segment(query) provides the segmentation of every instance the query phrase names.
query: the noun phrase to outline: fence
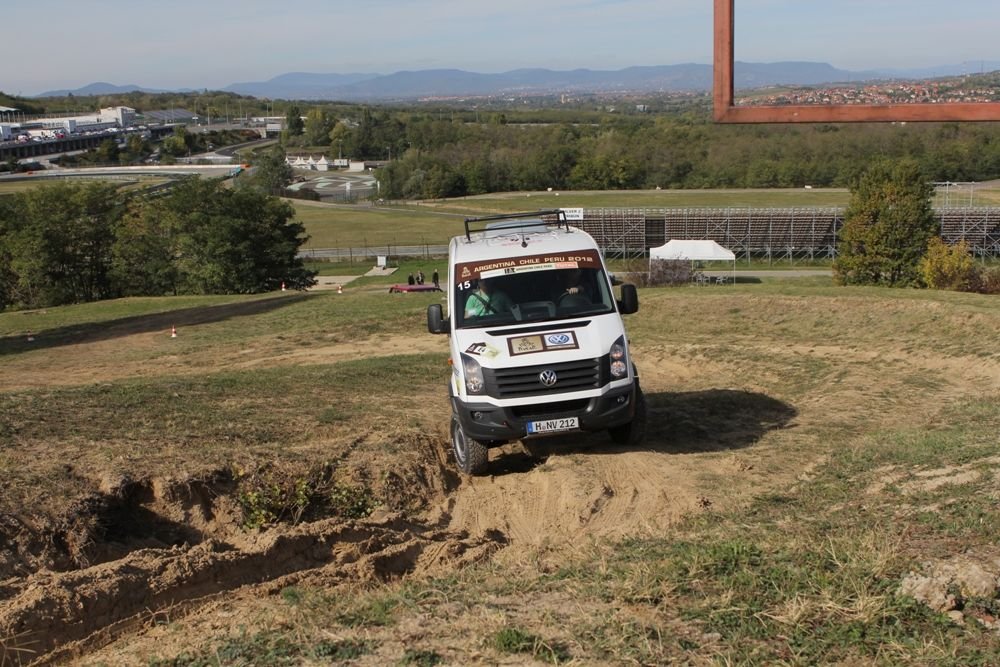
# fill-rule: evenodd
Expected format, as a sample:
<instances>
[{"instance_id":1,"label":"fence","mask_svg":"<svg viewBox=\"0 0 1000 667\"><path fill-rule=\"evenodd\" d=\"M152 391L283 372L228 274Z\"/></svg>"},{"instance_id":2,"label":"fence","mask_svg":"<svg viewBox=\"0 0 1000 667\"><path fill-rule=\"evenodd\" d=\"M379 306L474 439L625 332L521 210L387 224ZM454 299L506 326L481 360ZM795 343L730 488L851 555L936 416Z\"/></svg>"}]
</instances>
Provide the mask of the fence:
<instances>
[{"instance_id":1,"label":"fence","mask_svg":"<svg viewBox=\"0 0 1000 667\"><path fill-rule=\"evenodd\" d=\"M650 248L659 246L672 239L691 240L713 240L734 252L738 259L760 258L768 260L833 259L837 252L837 235L843 224L844 208L734 208L584 209L583 219L570 222L592 235L608 257L623 258L646 256ZM1000 207L951 207L936 209L944 240L951 244L964 239L977 258L1000 258ZM427 257L447 254L447 245L412 245L321 249L303 251L302 255L327 260L365 261L378 255Z\"/></svg>"}]
</instances>

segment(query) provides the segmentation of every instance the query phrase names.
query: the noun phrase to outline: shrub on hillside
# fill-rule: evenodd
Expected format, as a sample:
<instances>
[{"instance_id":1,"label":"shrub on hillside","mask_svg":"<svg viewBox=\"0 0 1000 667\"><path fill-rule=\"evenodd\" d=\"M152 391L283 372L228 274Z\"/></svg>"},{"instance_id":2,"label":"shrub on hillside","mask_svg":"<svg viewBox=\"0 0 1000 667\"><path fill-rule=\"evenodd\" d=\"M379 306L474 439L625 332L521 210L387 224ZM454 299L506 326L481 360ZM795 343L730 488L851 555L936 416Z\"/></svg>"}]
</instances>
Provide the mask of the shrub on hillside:
<instances>
[{"instance_id":1,"label":"shrub on hillside","mask_svg":"<svg viewBox=\"0 0 1000 667\"><path fill-rule=\"evenodd\" d=\"M626 265L626 280L640 287L665 286L676 286L690 284L695 272L689 260L649 260L638 258L629 261Z\"/></svg>"},{"instance_id":2,"label":"shrub on hillside","mask_svg":"<svg viewBox=\"0 0 1000 667\"><path fill-rule=\"evenodd\" d=\"M980 271L977 288L977 291L984 294L1000 294L1000 267L990 267Z\"/></svg>"},{"instance_id":3,"label":"shrub on hillside","mask_svg":"<svg viewBox=\"0 0 1000 667\"><path fill-rule=\"evenodd\" d=\"M964 240L954 245L949 245L936 235L929 241L926 253L920 262L920 272L925 284L932 289L963 291L975 291L979 282L979 272L967 244Z\"/></svg>"}]
</instances>

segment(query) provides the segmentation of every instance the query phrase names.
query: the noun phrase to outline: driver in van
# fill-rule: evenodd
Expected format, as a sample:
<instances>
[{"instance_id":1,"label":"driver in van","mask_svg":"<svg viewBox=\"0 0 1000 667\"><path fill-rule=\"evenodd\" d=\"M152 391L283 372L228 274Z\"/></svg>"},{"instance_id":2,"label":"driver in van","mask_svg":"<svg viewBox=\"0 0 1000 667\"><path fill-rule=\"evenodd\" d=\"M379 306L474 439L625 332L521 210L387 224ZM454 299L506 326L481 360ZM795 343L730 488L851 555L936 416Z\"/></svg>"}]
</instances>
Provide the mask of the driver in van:
<instances>
[{"instance_id":1,"label":"driver in van","mask_svg":"<svg viewBox=\"0 0 1000 667\"><path fill-rule=\"evenodd\" d=\"M569 295L577 295L580 300L586 300L590 302L591 298L583 277L583 273L580 268L562 270L560 278L562 290L556 297L557 300Z\"/></svg>"},{"instance_id":2,"label":"driver in van","mask_svg":"<svg viewBox=\"0 0 1000 667\"><path fill-rule=\"evenodd\" d=\"M502 291L498 290L495 286L493 279L487 278L480 278L477 290L470 294L465 305L465 317L475 317L511 311L512 303L509 297Z\"/></svg>"}]
</instances>

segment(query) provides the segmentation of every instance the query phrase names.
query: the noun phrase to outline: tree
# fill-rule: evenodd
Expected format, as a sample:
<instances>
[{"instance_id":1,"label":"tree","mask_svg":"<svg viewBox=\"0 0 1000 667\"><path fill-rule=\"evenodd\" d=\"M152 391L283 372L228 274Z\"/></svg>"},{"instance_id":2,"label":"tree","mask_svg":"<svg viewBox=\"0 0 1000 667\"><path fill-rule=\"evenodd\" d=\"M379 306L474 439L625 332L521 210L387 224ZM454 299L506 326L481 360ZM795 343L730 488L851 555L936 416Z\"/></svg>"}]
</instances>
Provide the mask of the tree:
<instances>
[{"instance_id":1,"label":"tree","mask_svg":"<svg viewBox=\"0 0 1000 667\"><path fill-rule=\"evenodd\" d=\"M347 125L341 122L337 122L332 128L329 133L329 144L332 146L336 145L338 150L337 158L341 158L344 155L352 156L351 130Z\"/></svg>"},{"instance_id":2,"label":"tree","mask_svg":"<svg viewBox=\"0 0 1000 667\"><path fill-rule=\"evenodd\" d=\"M12 198L8 197L0 197L0 311L4 310L13 301L14 289L16 282L16 275L13 271L11 263L13 254L11 245L15 213Z\"/></svg>"},{"instance_id":3,"label":"tree","mask_svg":"<svg viewBox=\"0 0 1000 667\"><path fill-rule=\"evenodd\" d=\"M175 156L181 156L186 155L189 151L189 136L186 130L183 126L177 126L172 135L164 139L161 144L161 152L166 155Z\"/></svg>"},{"instance_id":4,"label":"tree","mask_svg":"<svg viewBox=\"0 0 1000 667\"><path fill-rule=\"evenodd\" d=\"M9 211L14 215L12 223L7 223L6 246L10 253L9 270L15 276L12 299L29 307L57 305L98 300L115 296L115 291L109 276L115 227L125 211L127 197L118 192L116 186L104 183L91 183L80 185L63 183L44 186L16 195Z\"/></svg>"},{"instance_id":5,"label":"tree","mask_svg":"<svg viewBox=\"0 0 1000 667\"><path fill-rule=\"evenodd\" d=\"M272 148L255 154L252 162L253 170L250 182L256 187L268 193L276 193L290 184L294 177L294 173L290 165L286 162L284 150L278 145Z\"/></svg>"},{"instance_id":6,"label":"tree","mask_svg":"<svg viewBox=\"0 0 1000 667\"><path fill-rule=\"evenodd\" d=\"M359 159L379 157L383 149L376 148L378 143L375 136L375 120L371 110L367 107L363 107L361 111L360 118L357 126L352 133L352 153L355 158Z\"/></svg>"},{"instance_id":7,"label":"tree","mask_svg":"<svg viewBox=\"0 0 1000 667\"><path fill-rule=\"evenodd\" d=\"M304 126L304 136L305 144L309 146L322 146L329 145L331 140L330 133L335 122L326 110L321 108L312 108L307 114Z\"/></svg>"},{"instance_id":8,"label":"tree","mask_svg":"<svg viewBox=\"0 0 1000 667\"><path fill-rule=\"evenodd\" d=\"M845 221L839 235L838 256L834 262L834 277L839 284L902 286L918 285L921 281L919 263L939 226L931 206L933 187L923 175L917 162L909 158L895 162L881 157L870 165L851 188L851 199L845 214Z\"/></svg>"},{"instance_id":9,"label":"tree","mask_svg":"<svg viewBox=\"0 0 1000 667\"><path fill-rule=\"evenodd\" d=\"M250 188L228 189L219 181L187 179L157 206L162 206L160 214L176 222L175 264L177 272L177 291L187 293L253 293L277 289L283 282L292 290L313 285L315 273L305 268L298 254L299 247L307 240L301 223L293 222L294 210L287 202Z\"/></svg>"},{"instance_id":10,"label":"tree","mask_svg":"<svg viewBox=\"0 0 1000 667\"><path fill-rule=\"evenodd\" d=\"M113 139L105 139L94 152L94 159L100 163L118 163L120 151L117 142Z\"/></svg>"},{"instance_id":11,"label":"tree","mask_svg":"<svg viewBox=\"0 0 1000 667\"><path fill-rule=\"evenodd\" d=\"M112 255L111 275L119 294L126 296L150 296L177 294L178 272L176 261L179 250L179 221L173 212L155 203L134 207L121 219L116 227Z\"/></svg>"},{"instance_id":12,"label":"tree","mask_svg":"<svg viewBox=\"0 0 1000 667\"><path fill-rule=\"evenodd\" d=\"M304 128L304 124L301 115L301 111L297 105L292 105L288 110L286 114L286 131L289 137L295 137L303 134Z\"/></svg>"},{"instance_id":13,"label":"tree","mask_svg":"<svg viewBox=\"0 0 1000 667\"><path fill-rule=\"evenodd\" d=\"M139 134L132 133L126 141L126 149L125 156L128 161L137 161L145 154L149 152L148 142Z\"/></svg>"}]
</instances>

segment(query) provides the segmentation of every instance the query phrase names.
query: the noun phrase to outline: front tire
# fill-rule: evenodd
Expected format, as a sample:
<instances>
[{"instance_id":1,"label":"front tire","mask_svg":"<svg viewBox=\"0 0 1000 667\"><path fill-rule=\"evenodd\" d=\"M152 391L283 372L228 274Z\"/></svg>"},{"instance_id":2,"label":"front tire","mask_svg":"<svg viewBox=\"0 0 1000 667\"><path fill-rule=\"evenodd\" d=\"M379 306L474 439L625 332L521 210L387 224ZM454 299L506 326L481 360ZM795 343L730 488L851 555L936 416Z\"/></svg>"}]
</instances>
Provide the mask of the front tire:
<instances>
[{"instance_id":1,"label":"front tire","mask_svg":"<svg viewBox=\"0 0 1000 667\"><path fill-rule=\"evenodd\" d=\"M458 469L465 474L474 475L480 474L486 469L488 462L488 447L483 443L467 436L458 418L453 415L451 427L452 444L454 456Z\"/></svg>"},{"instance_id":2,"label":"front tire","mask_svg":"<svg viewBox=\"0 0 1000 667\"><path fill-rule=\"evenodd\" d=\"M619 445L636 446L642 443L645 436L647 421L647 408L646 401L641 389L637 385L635 396L635 411L632 419L629 423L610 428L609 434L613 442Z\"/></svg>"}]
</instances>

